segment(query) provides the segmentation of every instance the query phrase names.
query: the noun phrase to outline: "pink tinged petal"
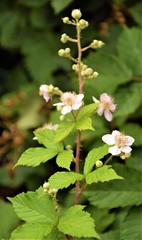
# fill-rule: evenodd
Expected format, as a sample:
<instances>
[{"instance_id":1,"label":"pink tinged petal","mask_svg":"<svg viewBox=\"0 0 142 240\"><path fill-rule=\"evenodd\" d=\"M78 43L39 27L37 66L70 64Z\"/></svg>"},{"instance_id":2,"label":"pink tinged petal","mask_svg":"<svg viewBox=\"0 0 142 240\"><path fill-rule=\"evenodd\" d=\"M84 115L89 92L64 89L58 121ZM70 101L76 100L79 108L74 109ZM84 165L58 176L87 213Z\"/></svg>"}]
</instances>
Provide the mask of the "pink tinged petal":
<instances>
[{"instance_id":1,"label":"pink tinged petal","mask_svg":"<svg viewBox=\"0 0 142 240\"><path fill-rule=\"evenodd\" d=\"M112 121L112 113L110 111L106 110L104 111L104 115L107 121L110 121L108 122Z\"/></svg>"},{"instance_id":2,"label":"pink tinged petal","mask_svg":"<svg viewBox=\"0 0 142 240\"><path fill-rule=\"evenodd\" d=\"M116 105L112 103L110 106L110 109L112 112L116 110Z\"/></svg>"},{"instance_id":3,"label":"pink tinged petal","mask_svg":"<svg viewBox=\"0 0 142 240\"><path fill-rule=\"evenodd\" d=\"M100 95L100 100L101 102L105 102L108 101L106 102L110 101L111 101L111 100L110 96L106 93L104 93Z\"/></svg>"},{"instance_id":4,"label":"pink tinged petal","mask_svg":"<svg viewBox=\"0 0 142 240\"><path fill-rule=\"evenodd\" d=\"M103 116L102 115L104 111L104 109L103 104L99 104L98 108L97 109L97 113L99 116Z\"/></svg>"},{"instance_id":5,"label":"pink tinged petal","mask_svg":"<svg viewBox=\"0 0 142 240\"><path fill-rule=\"evenodd\" d=\"M72 109L75 110L79 109L81 107L82 103L83 102L76 102L72 105Z\"/></svg>"},{"instance_id":6,"label":"pink tinged petal","mask_svg":"<svg viewBox=\"0 0 142 240\"><path fill-rule=\"evenodd\" d=\"M118 132L120 131L115 130L113 132L112 130L112 135L114 138L122 133Z\"/></svg>"},{"instance_id":7,"label":"pink tinged petal","mask_svg":"<svg viewBox=\"0 0 142 240\"><path fill-rule=\"evenodd\" d=\"M124 146L120 148L121 151L125 153L130 153L132 150L132 148L128 146Z\"/></svg>"},{"instance_id":8,"label":"pink tinged petal","mask_svg":"<svg viewBox=\"0 0 142 240\"><path fill-rule=\"evenodd\" d=\"M108 151L110 152L108 153L110 153L115 156L115 155L119 155L121 152L121 150L117 147L119 146L112 146L114 147L110 147Z\"/></svg>"},{"instance_id":9,"label":"pink tinged petal","mask_svg":"<svg viewBox=\"0 0 142 240\"><path fill-rule=\"evenodd\" d=\"M111 134L107 134L103 136L102 139L106 144L111 145L115 144L115 140L113 136Z\"/></svg>"},{"instance_id":10,"label":"pink tinged petal","mask_svg":"<svg viewBox=\"0 0 142 240\"><path fill-rule=\"evenodd\" d=\"M61 111L62 114L64 115L70 112L71 112L72 109L71 106L64 106Z\"/></svg>"},{"instance_id":11,"label":"pink tinged petal","mask_svg":"<svg viewBox=\"0 0 142 240\"><path fill-rule=\"evenodd\" d=\"M48 94L44 93L43 96L43 97L47 103L50 99L50 96Z\"/></svg>"},{"instance_id":12,"label":"pink tinged petal","mask_svg":"<svg viewBox=\"0 0 142 240\"><path fill-rule=\"evenodd\" d=\"M46 93L47 91L47 85L41 85L39 89L42 94Z\"/></svg>"},{"instance_id":13,"label":"pink tinged petal","mask_svg":"<svg viewBox=\"0 0 142 240\"><path fill-rule=\"evenodd\" d=\"M93 101L96 103L101 102L98 100L94 97L92 97Z\"/></svg>"},{"instance_id":14,"label":"pink tinged petal","mask_svg":"<svg viewBox=\"0 0 142 240\"><path fill-rule=\"evenodd\" d=\"M131 146L135 140L134 138L130 136L126 136L127 140L127 146Z\"/></svg>"}]
</instances>

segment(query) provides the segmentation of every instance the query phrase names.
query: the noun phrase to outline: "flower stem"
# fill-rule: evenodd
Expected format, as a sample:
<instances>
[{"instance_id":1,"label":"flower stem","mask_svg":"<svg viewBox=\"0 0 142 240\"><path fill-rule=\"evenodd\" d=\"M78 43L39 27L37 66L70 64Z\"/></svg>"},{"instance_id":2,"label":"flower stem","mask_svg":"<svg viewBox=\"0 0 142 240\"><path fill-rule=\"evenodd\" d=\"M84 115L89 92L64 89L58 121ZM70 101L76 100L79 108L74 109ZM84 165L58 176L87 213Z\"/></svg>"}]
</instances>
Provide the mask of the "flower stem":
<instances>
[{"instance_id":1,"label":"flower stem","mask_svg":"<svg viewBox=\"0 0 142 240\"><path fill-rule=\"evenodd\" d=\"M105 165L107 165L108 162L111 161L113 156L111 154L104 164Z\"/></svg>"}]
</instances>

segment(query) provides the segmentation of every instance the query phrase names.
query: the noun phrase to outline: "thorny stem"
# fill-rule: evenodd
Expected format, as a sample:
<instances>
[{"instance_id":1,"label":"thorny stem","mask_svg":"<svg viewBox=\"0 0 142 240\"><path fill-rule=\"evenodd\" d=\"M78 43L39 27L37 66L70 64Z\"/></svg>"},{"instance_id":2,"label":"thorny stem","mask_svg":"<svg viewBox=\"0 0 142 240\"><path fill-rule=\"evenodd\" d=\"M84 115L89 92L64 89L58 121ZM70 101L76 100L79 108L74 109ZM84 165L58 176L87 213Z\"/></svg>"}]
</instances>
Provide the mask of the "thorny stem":
<instances>
[{"instance_id":1,"label":"thorny stem","mask_svg":"<svg viewBox=\"0 0 142 240\"><path fill-rule=\"evenodd\" d=\"M81 59L82 55L81 46L80 33L80 29L78 25L78 22L76 27L77 29L77 39L78 55L78 73L79 89L79 94L82 94L83 90L83 82L81 74ZM75 169L76 173L79 173L80 171L79 166L80 156L80 152L81 136L81 132L79 129L77 132L77 139L76 150L75 165ZM79 199L82 192L81 188L80 187L80 182L78 179L76 182L76 191L75 200L75 204L78 204L79 203Z\"/></svg>"}]
</instances>

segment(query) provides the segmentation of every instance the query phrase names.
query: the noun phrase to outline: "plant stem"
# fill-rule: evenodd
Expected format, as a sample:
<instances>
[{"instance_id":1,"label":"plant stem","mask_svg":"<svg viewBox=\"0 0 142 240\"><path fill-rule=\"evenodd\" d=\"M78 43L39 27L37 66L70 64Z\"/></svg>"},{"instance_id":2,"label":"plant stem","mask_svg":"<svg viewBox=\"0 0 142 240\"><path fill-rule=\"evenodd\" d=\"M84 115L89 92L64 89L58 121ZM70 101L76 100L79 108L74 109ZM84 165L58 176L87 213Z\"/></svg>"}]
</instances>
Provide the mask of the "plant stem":
<instances>
[{"instance_id":1,"label":"plant stem","mask_svg":"<svg viewBox=\"0 0 142 240\"><path fill-rule=\"evenodd\" d=\"M80 30L79 26L78 25L76 26L77 30L77 39L78 55L78 73L79 89L79 94L82 94L83 90L83 82L81 74L81 60L82 54L81 47ZM80 152L81 136L81 131L79 130L77 130L77 137L76 152L75 169L76 173L79 173L80 171L79 165L80 157ZM76 191L75 200L75 204L78 204L79 203L79 199L82 191L81 192L80 186L80 182L78 179L76 182Z\"/></svg>"},{"instance_id":2,"label":"plant stem","mask_svg":"<svg viewBox=\"0 0 142 240\"><path fill-rule=\"evenodd\" d=\"M109 158L108 158L104 164L105 165L107 165L108 162L111 161L111 160L113 156L111 154Z\"/></svg>"}]
</instances>

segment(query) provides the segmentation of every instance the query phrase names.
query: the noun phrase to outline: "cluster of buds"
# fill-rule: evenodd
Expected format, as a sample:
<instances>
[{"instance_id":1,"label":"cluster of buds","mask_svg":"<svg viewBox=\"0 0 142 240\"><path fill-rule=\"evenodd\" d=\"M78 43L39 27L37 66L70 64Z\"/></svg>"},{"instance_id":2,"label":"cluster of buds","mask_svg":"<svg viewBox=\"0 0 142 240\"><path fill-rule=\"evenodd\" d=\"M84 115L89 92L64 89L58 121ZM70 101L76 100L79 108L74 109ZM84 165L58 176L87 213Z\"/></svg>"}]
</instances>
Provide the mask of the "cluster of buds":
<instances>
[{"instance_id":1,"label":"cluster of buds","mask_svg":"<svg viewBox=\"0 0 142 240\"><path fill-rule=\"evenodd\" d=\"M66 49L61 49L58 51L58 55L62 57L70 57L70 48L64 48Z\"/></svg>"},{"instance_id":2,"label":"cluster of buds","mask_svg":"<svg viewBox=\"0 0 142 240\"><path fill-rule=\"evenodd\" d=\"M62 94L61 89L60 91L58 87L54 87L52 84L48 85L44 85L46 84L42 85L41 85L39 89L39 93L45 100L47 103L51 98L52 100L52 96L55 95L61 95Z\"/></svg>"},{"instance_id":3,"label":"cluster of buds","mask_svg":"<svg viewBox=\"0 0 142 240\"><path fill-rule=\"evenodd\" d=\"M81 74L84 80L85 79L90 79L94 77L97 77L98 76L98 72L94 71L93 70L92 68L88 68L88 66L83 64L82 62L81 64ZM72 69L77 72L78 72L78 64L73 64Z\"/></svg>"},{"instance_id":4,"label":"cluster of buds","mask_svg":"<svg viewBox=\"0 0 142 240\"><path fill-rule=\"evenodd\" d=\"M61 35L61 39L60 39L62 43L65 43L71 38L65 33Z\"/></svg>"},{"instance_id":5,"label":"cluster of buds","mask_svg":"<svg viewBox=\"0 0 142 240\"><path fill-rule=\"evenodd\" d=\"M51 190L49 182L45 182L43 185L44 192L47 193L53 197L56 196L58 190L54 188L52 189Z\"/></svg>"},{"instance_id":6,"label":"cluster of buds","mask_svg":"<svg viewBox=\"0 0 142 240\"><path fill-rule=\"evenodd\" d=\"M104 43L100 40L92 40L94 41L90 44L90 48L95 49L100 48L104 46Z\"/></svg>"}]
</instances>

